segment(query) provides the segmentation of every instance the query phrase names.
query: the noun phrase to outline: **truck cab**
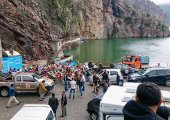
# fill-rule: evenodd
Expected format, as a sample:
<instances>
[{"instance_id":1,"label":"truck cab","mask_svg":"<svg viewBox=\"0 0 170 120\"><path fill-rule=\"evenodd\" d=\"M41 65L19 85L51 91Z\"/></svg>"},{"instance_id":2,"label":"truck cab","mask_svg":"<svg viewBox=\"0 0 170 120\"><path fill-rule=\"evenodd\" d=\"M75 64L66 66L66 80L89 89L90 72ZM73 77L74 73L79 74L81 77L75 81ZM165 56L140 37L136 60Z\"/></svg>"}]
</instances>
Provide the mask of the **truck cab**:
<instances>
[{"instance_id":1,"label":"truck cab","mask_svg":"<svg viewBox=\"0 0 170 120\"><path fill-rule=\"evenodd\" d=\"M36 93L36 92L38 93L39 84L44 80L45 80L45 86L47 90L48 91L52 90L54 86L54 81L50 79L45 77L41 77L40 75L33 73L28 73L20 72L22 73L18 73L15 77L12 78L14 79L8 80L10 79L6 80L0 80L0 95L4 97L8 96L9 94L9 88L11 84L14 84L16 92L19 93Z\"/></svg>"},{"instance_id":2,"label":"truck cab","mask_svg":"<svg viewBox=\"0 0 170 120\"><path fill-rule=\"evenodd\" d=\"M139 69L144 68L148 68L149 66L149 57L147 56L133 55L129 55L122 58L122 63L128 65L133 68L138 68Z\"/></svg>"}]
</instances>

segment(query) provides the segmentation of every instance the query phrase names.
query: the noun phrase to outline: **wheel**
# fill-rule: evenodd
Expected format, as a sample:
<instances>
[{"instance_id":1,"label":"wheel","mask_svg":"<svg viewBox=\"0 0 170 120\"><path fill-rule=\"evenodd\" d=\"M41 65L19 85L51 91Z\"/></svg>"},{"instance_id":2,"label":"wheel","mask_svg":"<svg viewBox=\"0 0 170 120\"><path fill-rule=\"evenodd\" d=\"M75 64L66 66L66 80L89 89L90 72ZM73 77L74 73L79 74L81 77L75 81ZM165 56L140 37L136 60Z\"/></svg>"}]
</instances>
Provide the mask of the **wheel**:
<instances>
[{"instance_id":1,"label":"wheel","mask_svg":"<svg viewBox=\"0 0 170 120\"><path fill-rule=\"evenodd\" d=\"M169 88L170 84L170 80L168 80L165 82L165 86L168 86Z\"/></svg>"},{"instance_id":2,"label":"wheel","mask_svg":"<svg viewBox=\"0 0 170 120\"><path fill-rule=\"evenodd\" d=\"M36 91L36 92L38 96L40 96L39 89L38 87Z\"/></svg>"},{"instance_id":3,"label":"wheel","mask_svg":"<svg viewBox=\"0 0 170 120\"><path fill-rule=\"evenodd\" d=\"M93 111L90 115L91 120L98 120L98 115L94 112Z\"/></svg>"},{"instance_id":4,"label":"wheel","mask_svg":"<svg viewBox=\"0 0 170 120\"><path fill-rule=\"evenodd\" d=\"M8 88L2 88L0 91L0 95L3 97L5 97L9 96L9 92Z\"/></svg>"},{"instance_id":5,"label":"wheel","mask_svg":"<svg viewBox=\"0 0 170 120\"><path fill-rule=\"evenodd\" d=\"M120 80L119 82L119 86L123 86L123 80Z\"/></svg>"}]
</instances>

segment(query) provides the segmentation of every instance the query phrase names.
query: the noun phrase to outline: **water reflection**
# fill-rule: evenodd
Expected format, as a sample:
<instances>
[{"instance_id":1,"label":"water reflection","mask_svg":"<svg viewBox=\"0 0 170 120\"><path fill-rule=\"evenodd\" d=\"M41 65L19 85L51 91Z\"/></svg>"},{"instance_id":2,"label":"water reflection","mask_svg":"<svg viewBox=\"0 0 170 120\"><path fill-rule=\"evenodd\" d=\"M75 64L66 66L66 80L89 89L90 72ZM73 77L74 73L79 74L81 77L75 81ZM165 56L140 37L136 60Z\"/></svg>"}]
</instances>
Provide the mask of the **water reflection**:
<instances>
[{"instance_id":1,"label":"water reflection","mask_svg":"<svg viewBox=\"0 0 170 120\"><path fill-rule=\"evenodd\" d=\"M120 62L122 57L125 55L130 54L142 55L146 55L150 57L150 61L153 62L158 63L156 62L165 63L170 63L170 38L146 39L134 39L131 38L127 39L122 39L102 40L89 40L85 42L79 47L78 48L71 51L69 53L74 55L74 59L76 59L80 61L81 62L92 61L97 62L101 62L105 64L109 64L115 62Z\"/></svg>"}]
</instances>

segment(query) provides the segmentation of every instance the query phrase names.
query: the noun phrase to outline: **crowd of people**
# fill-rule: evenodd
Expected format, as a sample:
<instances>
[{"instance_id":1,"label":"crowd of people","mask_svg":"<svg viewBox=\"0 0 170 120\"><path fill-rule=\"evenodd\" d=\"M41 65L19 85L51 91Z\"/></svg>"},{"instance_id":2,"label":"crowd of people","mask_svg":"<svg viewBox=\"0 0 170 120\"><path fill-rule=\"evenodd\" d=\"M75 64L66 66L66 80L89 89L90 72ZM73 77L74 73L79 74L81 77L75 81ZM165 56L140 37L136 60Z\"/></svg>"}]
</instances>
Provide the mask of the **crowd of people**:
<instances>
[{"instance_id":1,"label":"crowd of people","mask_svg":"<svg viewBox=\"0 0 170 120\"><path fill-rule=\"evenodd\" d=\"M93 80L93 89L92 93L93 93L98 96L101 82L98 76L97 77L97 72L101 72L102 68L102 64L100 62L97 67L93 67L96 66L92 63L90 61L87 67L85 64L79 64L75 66L69 66L69 63L63 64L53 64L46 66L43 67L38 65L33 65L32 67L28 68L23 67L23 69L21 70L10 70L9 75L10 73L13 77L14 76L19 72L33 72L39 74L43 76L46 76L52 79L57 83L63 85L63 90L61 93L61 97L59 100L56 96L55 98L55 93L52 93L52 95L49 99L48 103L51 107L56 117L56 113L59 105L59 102L61 102L62 115L59 117L63 117L67 115L67 109L66 111L67 102L67 98L70 99L75 99L75 95L76 91L79 92L80 96L84 96L83 95L86 89L85 84L85 82L89 81L90 78L94 79ZM108 74L106 70L102 72L102 78L103 84L102 82L103 91L101 92L105 93L110 85ZM9 108L12 101L16 102L17 105L21 103L15 98L15 92L14 85L11 85L10 92L10 98L7 105L7 108ZM42 81L39 85L40 101L44 100L44 95L47 90L46 89L44 83L46 81ZM131 101L127 103L128 104L124 107L123 111L125 115L125 119L132 119L128 116L129 112L128 114L129 111L127 111L130 104L137 104L133 101ZM145 104L141 102L143 98L138 98L140 96L137 90L137 101L138 100L140 100L140 103ZM117 85L119 85L120 76L117 73ZM160 116L153 115L153 119L154 118L158 120ZM67 91L69 95L67 97L66 93ZM142 106L141 106L139 107L144 107Z\"/></svg>"},{"instance_id":2,"label":"crowd of people","mask_svg":"<svg viewBox=\"0 0 170 120\"><path fill-rule=\"evenodd\" d=\"M45 76L54 80L56 84L59 84L63 86L63 90L61 94L61 99L57 99L55 96L55 93L52 93L52 97L50 98L48 103L51 107L54 112L55 116L58 108L59 102L60 100L61 102L62 109L62 113L61 117L63 117L67 115L66 108L67 102L67 97L68 97L68 99L75 99L76 96L75 95L76 92L80 94L81 98L83 96L86 88L85 87L85 82L89 81L90 77L91 78L93 79L93 83L94 91L91 92L96 94L94 95L98 95L99 91L100 84L100 80L98 76L96 75L98 71L96 71L97 66L95 68L90 61L88 65L82 64L81 63L76 65L77 66L70 66L69 63L61 64L52 64L44 66L36 65L31 65L33 66L26 68L27 67L23 66L22 70L10 69L8 76L12 76L10 77L6 77L9 79L13 79L11 78L20 72L32 72L38 74L42 76ZM13 84L12 83L10 90L10 97L9 101L7 105L7 108L9 108L12 101L16 102L18 106L19 102L20 103L15 97L15 89ZM47 90L45 87L45 81L43 80L39 85L39 93L40 97L39 100L42 101L44 100L44 96ZM103 85L103 90L104 94L106 92L108 87L109 87L109 81L107 72L105 71L102 76L103 76L103 80L105 81ZM101 68L101 64L99 64L98 68ZM67 96L66 95L66 91L69 95L69 96Z\"/></svg>"}]
</instances>

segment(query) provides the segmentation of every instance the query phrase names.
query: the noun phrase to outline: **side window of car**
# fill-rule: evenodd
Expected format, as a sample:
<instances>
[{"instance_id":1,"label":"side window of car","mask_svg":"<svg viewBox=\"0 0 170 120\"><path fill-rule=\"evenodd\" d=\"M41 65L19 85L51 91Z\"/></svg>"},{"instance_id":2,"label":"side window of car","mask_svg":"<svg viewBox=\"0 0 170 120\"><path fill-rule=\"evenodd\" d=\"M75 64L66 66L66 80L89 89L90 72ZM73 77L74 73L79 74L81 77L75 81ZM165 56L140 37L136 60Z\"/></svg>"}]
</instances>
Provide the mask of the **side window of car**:
<instances>
[{"instance_id":1,"label":"side window of car","mask_svg":"<svg viewBox=\"0 0 170 120\"><path fill-rule=\"evenodd\" d=\"M167 74L166 70L157 70L157 75L166 75Z\"/></svg>"},{"instance_id":2,"label":"side window of car","mask_svg":"<svg viewBox=\"0 0 170 120\"><path fill-rule=\"evenodd\" d=\"M16 80L17 82L21 82L21 76L16 76Z\"/></svg>"},{"instance_id":3,"label":"side window of car","mask_svg":"<svg viewBox=\"0 0 170 120\"><path fill-rule=\"evenodd\" d=\"M167 69L166 74L170 75L170 70L168 70Z\"/></svg>"},{"instance_id":4,"label":"side window of car","mask_svg":"<svg viewBox=\"0 0 170 120\"><path fill-rule=\"evenodd\" d=\"M110 71L110 76L116 75L116 71Z\"/></svg>"},{"instance_id":5,"label":"side window of car","mask_svg":"<svg viewBox=\"0 0 170 120\"><path fill-rule=\"evenodd\" d=\"M123 67L121 65L117 65L117 69L121 69Z\"/></svg>"},{"instance_id":6,"label":"side window of car","mask_svg":"<svg viewBox=\"0 0 170 120\"><path fill-rule=\"evenodd\" d=\"M32 78L34 77L27 76L23 76L23 81L26 82L34 82L36 81Z\"/></svg>"},{"instance_id":7,"label":"side window of car","mask_svg":"<svg viewBox=\"0 0 170 120\"><path fill-rule=\"evenodd\" d=\"M51 110L50 113L48 115L46 120L54 120L54 116Z\"/></svg>"},{"instance_id":8,"label":"side window of car","mask_svg":"<svg viewBox=\"0 0 170 120\"><path fill-rule=\"evenodd\" d=\"M156 71L154 70L155 71L151 71L146 74L150 76L155 76L156 75Z\"/></svg>"}]
</instances>

